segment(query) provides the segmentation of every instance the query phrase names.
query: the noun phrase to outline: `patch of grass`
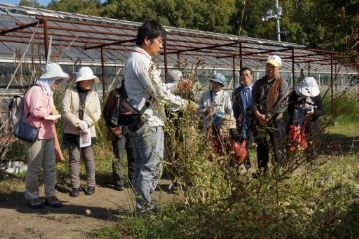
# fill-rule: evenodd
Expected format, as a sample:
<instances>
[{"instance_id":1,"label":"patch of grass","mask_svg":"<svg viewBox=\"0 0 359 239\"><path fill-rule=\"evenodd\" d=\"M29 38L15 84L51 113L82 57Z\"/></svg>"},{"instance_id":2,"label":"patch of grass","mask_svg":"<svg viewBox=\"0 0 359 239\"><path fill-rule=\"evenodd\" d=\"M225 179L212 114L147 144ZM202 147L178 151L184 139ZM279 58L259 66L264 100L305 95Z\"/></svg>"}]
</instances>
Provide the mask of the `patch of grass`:
<instances>
[{"instance_id":1,"label":"patch of grass","mask_svg":"<svg viewBox=\"0 0 359 239\"><path fill-rule=\"evenodd\" d=\"M346 122L338 121L335 126L331 126L327 127L327 129L328 133L333 134L338 134L343 135L349 137L359 137L359 120L356 122L349 122L351 123Z\"/></svg>"},{"instance_id":2,"label":"patch of grass","mask_svg":"<svg viewBox=\"0 0 359 239\"><path fill-rule=\"evenodd\" d=\"M14 140L10 145L4 157L4 160L7 161L13 160L16 161L26 161L26 148L24 144L24 143L19 140Z\"/></svg>"},{"instance_id":3,"label":"patch of grass","mask_svg":"<svg viewBox=\"0 0 359 239\"><path fill-rule=\"evenodd\" d=\"M115 239L120 238L127 238L122 235L118 229L118 227L114 226L110 226L108 227L107 227L96 229L88 233L88 236L91 238L111 239L111 238Z\"/></svg>"}]
</instances>

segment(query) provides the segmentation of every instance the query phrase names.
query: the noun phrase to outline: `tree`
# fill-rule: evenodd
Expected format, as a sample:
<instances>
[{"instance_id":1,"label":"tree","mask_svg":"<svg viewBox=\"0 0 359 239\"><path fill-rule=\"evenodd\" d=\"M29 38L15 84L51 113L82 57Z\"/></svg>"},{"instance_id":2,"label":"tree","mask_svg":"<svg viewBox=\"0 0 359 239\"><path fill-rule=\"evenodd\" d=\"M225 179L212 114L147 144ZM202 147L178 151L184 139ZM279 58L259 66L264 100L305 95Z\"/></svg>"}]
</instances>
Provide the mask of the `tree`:
<instances>
[{"instance_id":1,"label":"tree","mask_svg":"<svg viewBox=\"0 0 359 239\"><path fill-rule=\"evenodd\" d=\"M99 16L101 13L101 1L99 0L52 0L47 7L48 9L52 10L68 12L84 14L89 15Z\"/></svg>"},{"instance_id":2,"label":"tree","mask_svg":"<svg viewBox=\"0 0 359 239\"><path fill-rule=\"evenodd\" d=\"M38 1L39 0L22 0L19 2L19 6L25 6L29 7L40 8L41 6Z\"/></svg>"}]
</instances>

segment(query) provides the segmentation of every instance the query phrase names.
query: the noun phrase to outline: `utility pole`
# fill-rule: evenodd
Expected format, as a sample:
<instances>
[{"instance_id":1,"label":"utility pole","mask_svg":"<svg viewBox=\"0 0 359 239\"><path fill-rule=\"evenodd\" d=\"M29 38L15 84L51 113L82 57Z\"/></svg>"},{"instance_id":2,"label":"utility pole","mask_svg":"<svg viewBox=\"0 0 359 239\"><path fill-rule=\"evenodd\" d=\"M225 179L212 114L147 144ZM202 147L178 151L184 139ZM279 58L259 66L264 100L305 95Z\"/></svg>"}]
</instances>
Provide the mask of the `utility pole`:
<instances>
[{"instance_id":1,"label":"utility pole","mask_svg":"<svg viewBox=\"0 0 359 239\"><path fill-rule=\"evenodd\" d=\"M274 18L276 21L276 27L277 41L281 41L280 21L282 14L282 9L283 8L279 7L279 1L277 0L275 0L275 4L276 4L274 13L272 9L268 10L266 14L262 19L262 21L267 21L272 18Z\"/></svg>"},{"instance_id":2,"label":"utility pole","mask_svg":"<svg viewBox=\"0 0 359 239\"><path fill-rule=\"evenodd\" d=\"M276 0L276 13L277 17L275 17L276 21L277 33L277 39L280 43L281 39L280 24L280 18L282 14L282 9L279 10L279 4L278 0Z\"/></svg>"}]
</instances>

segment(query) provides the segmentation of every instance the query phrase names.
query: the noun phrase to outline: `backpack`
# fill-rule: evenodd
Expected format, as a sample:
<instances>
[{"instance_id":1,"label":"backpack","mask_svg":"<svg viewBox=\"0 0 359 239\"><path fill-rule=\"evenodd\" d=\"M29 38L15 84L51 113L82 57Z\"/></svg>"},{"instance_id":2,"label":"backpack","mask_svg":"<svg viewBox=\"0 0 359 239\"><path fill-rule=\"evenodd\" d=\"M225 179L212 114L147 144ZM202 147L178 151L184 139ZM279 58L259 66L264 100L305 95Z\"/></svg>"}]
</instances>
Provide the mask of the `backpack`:
<instances>
[{"instance_id":1,"label":"backpack","mask_svg":"<svg viewBox=\"0 0 359 239\"><path fill-rule=\"evenodd\" d=\"M38 85L39 84L32 84L28 89L23 95L16 95L12 97L8 106L8 117L10 124L11 127L13 131L15 130L20 122L23 113L24 107L24 98L26 94L33 86Z\"/></svg>"},{"instance_id":2,"label":"backpack","mask_svg":"<svg viewBox=\"0 0 359 239\"><path fill-rule=\"evenodd\" d=\"M149 102L146 102L145 106L140 110L137 109L128 103L128 97L125 89L124 84L119 88L115 89L116 95L114 107L111 108L107 117L105 115L105 118L107 126L111 127L126 126L133 126L139 124L142 120L142 115L145 110L149 105Z\"/></svg>"},{"instance_id":3,"label":"backpack","mask_svg":"<svg viewBox=\"0 0 359 239\"><path fill-rule=\"evenodd\" d=\"M20 122L23 111L24 101L23 96L18 95L14 95L16 96L13 96L9 104L8 109L8 116L10 125L12 129L13 130L17 128L19 122Z\"/></svg>"}]
</instances>

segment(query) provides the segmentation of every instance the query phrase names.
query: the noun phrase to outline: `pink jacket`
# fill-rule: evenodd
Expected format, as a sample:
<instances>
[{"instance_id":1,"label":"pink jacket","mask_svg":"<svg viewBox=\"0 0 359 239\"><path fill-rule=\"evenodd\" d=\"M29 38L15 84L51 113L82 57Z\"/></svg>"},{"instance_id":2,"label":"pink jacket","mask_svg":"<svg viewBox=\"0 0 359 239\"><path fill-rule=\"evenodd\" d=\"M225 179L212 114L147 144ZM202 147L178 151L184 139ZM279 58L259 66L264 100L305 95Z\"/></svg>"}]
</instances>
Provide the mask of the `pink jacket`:
<instances>
[{"instance_id":1,"label":"pink jacket","mask_svg":"<svg viewBox=\"0 0 359 239\"><path fill-rule=\"evenodd\" d=\"M29 123L35 127L39 128L38 139L50 139L54 137L53 133L52 128L54 124L54 121L46 120L43 118L49 115L56 110L54 105L53 98L48 92L39 85L35 85L29 89L25 96L24 105L23 117L26 117L25 122Z\"/></svg>"}]
</instances>

